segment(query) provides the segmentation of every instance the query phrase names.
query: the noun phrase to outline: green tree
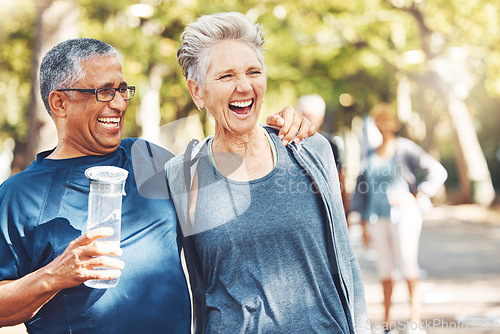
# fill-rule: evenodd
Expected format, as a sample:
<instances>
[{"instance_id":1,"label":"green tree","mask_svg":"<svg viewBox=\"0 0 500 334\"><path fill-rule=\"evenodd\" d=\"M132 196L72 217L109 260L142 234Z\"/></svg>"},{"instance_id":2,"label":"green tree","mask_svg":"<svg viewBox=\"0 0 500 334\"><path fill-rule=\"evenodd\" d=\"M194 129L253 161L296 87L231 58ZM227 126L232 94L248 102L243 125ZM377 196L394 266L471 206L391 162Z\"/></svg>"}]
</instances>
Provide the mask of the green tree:
<instances>
[{"instance_id":1,"label":"green tree","mask_svg":"<svg viewBox=\"0 0 500 334\"><path fill-rule=\"evenodd\" d=\"M34 26L35 12L34 7L26 6L27 0L22 0L16 4L13 0L0 2L0 101L2 107L0 113L0 148L4 150L3 144L7 138L14 138L17 150L25 145L29 124L26 120L31 86L32 60L32 42L34 38Z\"/></svg>"},{"instance_id":2,"label":"green tree","mask_svg":"<svg viewBox=\"0 0 500 334\"><path fill-rule=\"evenodd\" d=\"M266 33L266 60L268 79L268 91L262 116L281 110L284 105L293 105L299 95L318 92L327 101L327 130L349 128L353 118L366 115L372 106L379 101L400 102L403 120L408 123L409 133L427 149L441 156L450 173L450 184L459 179L464 200L478 201L474 194L485 193L478 185L490 186L487 173L475 179L470 170L478 170L472 165L458 168L470 154L460 153L462 132L453 132L450 93L468 91L468 95L459 95L458 103L468 108L469 122L458 116L458 123L464 123L474 138L476 130L491 171L499 170L500 134L496 130L500 124L497 110L500 97L500 52L497 47L499 40L499 4L486 0L381 0L333 1L315 0L278 1L236 0L207 1L145 0L140 2L129 0L78 0L80 36L99 38L115 46L123 55L124 72L128 81L139 88L126 116L126 136L141 136L150 123L165 124L196 113L176 59L176 52L184 27L201 15L233 10L242 12L263 25ZM35 44L36 8L31 1L40 4L42 0L7 0L11 5L0 4L3 13L8 13L0 24L0 101L4 107L0 117L1 136L15 138L18 151L28 144L30 80L32 74L31 59ZM484 161L479 145L474 146L475 162ZM347 93L352 103L341 103L339 98ZM426 130L426 138L417 136L423 125ZM494 182L500 185L500 171L494 175ZM200 113L203 123L209 124L205 114ZM449 73L456 75L450 81Z\"/></svg>"}]
</instances>

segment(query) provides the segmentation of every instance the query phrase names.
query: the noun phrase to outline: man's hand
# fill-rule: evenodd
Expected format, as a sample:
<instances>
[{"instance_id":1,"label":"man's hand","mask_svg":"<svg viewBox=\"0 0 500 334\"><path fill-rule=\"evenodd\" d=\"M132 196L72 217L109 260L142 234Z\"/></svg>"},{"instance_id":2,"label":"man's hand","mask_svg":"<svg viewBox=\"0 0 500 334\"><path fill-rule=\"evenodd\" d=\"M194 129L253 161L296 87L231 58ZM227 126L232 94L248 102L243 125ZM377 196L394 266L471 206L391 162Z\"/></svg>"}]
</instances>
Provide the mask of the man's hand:
<instances>
[{"instance_id":1,"label":"man's hand","mask_svg":"<svg viewBox=\"0 0 500 334\"><path fill-rule=\"evenodd\" d=\"M271 126L276 126L281 128L278 134L285 146L293 140L293 142L297 143L301 140L310 136L317 132L319 126L316 122L311 122L300 113L296 111L291 107L286 107L281 112L272 115L267 118L267 124Z\"/></svg>"},{"instance_id":2,"label":"man's hand","mask_svg":"<svg viewBox=\"0 0 500 334\"><path fill-rule=\"evenodd\" d=\"M120 276L120 270L124 268L124 262L115 257L121 256L122 251L118 243L97 240L113 235L113 229L108 227L104 227L91 230L71 242L62 254L46 266L50 274L49 285L61 289L72 287L91 279L112 279ZM106 267L117 270L94 270L94 267Z\"/></svg>"},{"instance_id":3,"label":"man's hand","mask_svg":"<svg viewBox=\"0 0 500 334\"><path fill-rule=\"evenodd\" d=\"M37 313L39 309L57 294L60 290L76 286L90 279L112 279L118 277L124 265L123 261L108 256L121 256L122 252L118 243L97 240L113 235L113 228L104 227L89 231L71 242L62 254L45 266L16 280L4 281L0 282L0 326L12 326L29 320ZM93 267L107 267L115 270L94 270Z\"/></svg>"}]
</instances>

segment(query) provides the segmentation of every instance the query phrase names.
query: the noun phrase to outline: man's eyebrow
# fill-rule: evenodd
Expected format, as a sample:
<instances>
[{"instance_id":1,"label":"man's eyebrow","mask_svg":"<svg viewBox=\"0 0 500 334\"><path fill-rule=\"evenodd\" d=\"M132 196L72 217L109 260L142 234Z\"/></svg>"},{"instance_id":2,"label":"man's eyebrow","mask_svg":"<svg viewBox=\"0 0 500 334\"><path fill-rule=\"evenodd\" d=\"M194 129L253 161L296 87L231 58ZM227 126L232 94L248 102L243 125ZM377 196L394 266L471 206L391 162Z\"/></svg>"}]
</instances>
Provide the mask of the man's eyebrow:
<instances>
[{"instance_id":1,"label":"man's eyebrow","mask_svg":"<svg viewBox=\"0 0 500 334\"><path fill-rule=\"evenodd\" d=\"M112 82L108 82L106 83L101 85L100 87L105 88L109 88L114 86L114 83ZM126 87L128 86L126 81L122 81L119 85L118 87Z\"/></svg>"},{"instance_id":2,"label":"man's eyebrow","mask_svg":"<svg viewBox=\"0 0 500 334\"><path fill-rule=\"evenodd\" d=\"M103 84L98 85L100 86L98 87L109 88L107 87L112 87L113 85L113 83L111 82L107 82Z\"/></svg>"}]
</instances>

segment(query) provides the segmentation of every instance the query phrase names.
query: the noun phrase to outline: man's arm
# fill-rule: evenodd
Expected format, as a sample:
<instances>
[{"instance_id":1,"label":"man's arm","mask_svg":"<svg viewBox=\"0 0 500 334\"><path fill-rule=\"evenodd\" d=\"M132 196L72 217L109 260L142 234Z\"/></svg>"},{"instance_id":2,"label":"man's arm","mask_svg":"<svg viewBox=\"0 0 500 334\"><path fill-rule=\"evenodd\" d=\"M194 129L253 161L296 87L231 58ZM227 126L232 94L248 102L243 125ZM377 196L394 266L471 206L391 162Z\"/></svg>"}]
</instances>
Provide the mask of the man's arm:
<instances>
[{"instance_id":1,"label":"man's arm","mask_svg":"<svg viewBox=\"0 0 500 334\"><path fill-rule=\"evenodd\" d=\"M0 281L0 327L16 325L31 319L38 311L44 305L60 291L64 289L76 286L90 279L112 279L119 276L124 264L121 260L109 256L121 256L122 250L112 243L102 242L94 242L98 239L111 236L114 231L110 228L98 228L90 231L71 242L63 253L47 265L17 280L8 280ZM93 270L94 267L107 267L119 270Z\"/></svg>"},{"instance_id":2,"label":"man's arm","mask_svg":"<svg viewBox=\"0 0 500 334\"><path fill-rule=\"evenodd\" d=\"M267 125L281 127L278 135L284 144L285 146L293 140L295 143L314 134L318 130L319 126L317 123L310 121L301 114L291 107L286 107L281 112L272 115L267 118Z\"/></svg>"}]
</instances>

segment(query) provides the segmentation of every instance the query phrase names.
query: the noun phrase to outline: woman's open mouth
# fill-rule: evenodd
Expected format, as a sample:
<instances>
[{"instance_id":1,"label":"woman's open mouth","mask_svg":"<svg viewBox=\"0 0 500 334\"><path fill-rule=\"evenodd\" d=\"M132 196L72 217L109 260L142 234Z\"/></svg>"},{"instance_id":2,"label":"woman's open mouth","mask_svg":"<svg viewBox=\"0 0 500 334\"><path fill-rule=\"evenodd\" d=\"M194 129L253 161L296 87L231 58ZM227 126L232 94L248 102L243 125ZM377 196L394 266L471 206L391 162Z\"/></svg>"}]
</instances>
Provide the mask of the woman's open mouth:
<instances>
[{"instance_id":1,"label":"woman's open mouth","mask_svg":"<svg viewBox=\"0 0 500 334\"><path fill-rule=\"evenodd\" d=\"M251 109L253 105L254 100L252 99L250 100L242 101L238 101L232 102L229 104L229 108L237 115L243 116L249 114Z\"/></svg>"}]
</instances>

